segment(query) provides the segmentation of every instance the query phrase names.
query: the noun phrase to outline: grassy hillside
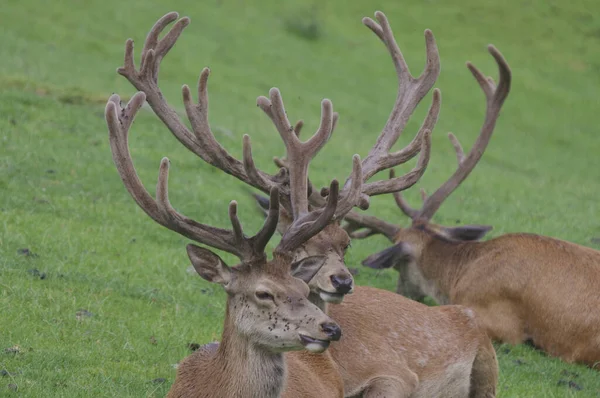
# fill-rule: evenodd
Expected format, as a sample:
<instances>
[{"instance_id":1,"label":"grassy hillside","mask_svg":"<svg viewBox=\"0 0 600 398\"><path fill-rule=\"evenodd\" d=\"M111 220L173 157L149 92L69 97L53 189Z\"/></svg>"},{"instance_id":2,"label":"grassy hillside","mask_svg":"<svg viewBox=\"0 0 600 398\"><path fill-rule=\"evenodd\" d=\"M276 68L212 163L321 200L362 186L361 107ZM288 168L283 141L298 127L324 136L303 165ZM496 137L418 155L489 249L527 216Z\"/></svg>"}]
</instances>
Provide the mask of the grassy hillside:
<instances>
[{"instance_id":1,"label":"grassy hillside","mask_svg":"<svg viewBox=\"0 0 600 398\"><path fill-rule=\"evenodd\" d=\"M280 88L291 120L305 119L307 132L318 125L320 99L330 97L341 120L329 144L312 164L311 178L318 186L349 174L352 153L366 154L386 120L396 94L395 72L384 46L359 21L379 9L386 12L413 73L417 74L424 62L424 28L435 32L443 68L437 85L442 91L442 112L433 136L432 161L420 185L430 191L443 182L455 167L455 157L445 133L453 130L467 149L476 138L484 111L483 95L463 63L470 59L486 73L496 77L496 68L485 46L492 42L504 55L513 69L513 86L491 143L479 166L436 214L437 223L487 223L495 226L492 236L512 231L538 232L600 249L600 136L597 119L600 78L600 5L594 1L525 0L440 2L430 1L352 1L306 2L215 0L200 2L124 2L112 0L81 2L58 0L45 7L33 0L4 0L0 17L0 286L0 396L53 397L164 396L176 374L173 365L189 353L188 343L203 343L219 337L225 302L224 292L186 271L189 264L184 248L186 240L155 224L136 206L123 187L111 159L103 113L106 100L114 91L128 98L135 90L114 70L122 64L125 38L135 38L138 55L146 33L158 17L173 9L193 20L163 64L160 86L171 104L182 111L180 88L183 83L194 85L201 68L210 66L211 123L219 141L235 156L241 156L242 134L251 134L258 167L274 172L270 159L284 150L270 120L255 107L255 99L275 86ZM227 202L237 198L246 232L256 231L262 221L243 185L200 161L179 144L149 111L142 111L132 129L130 147L142 180L152 192L161 156L171 158L170 200L182 212L205 223L228 228ZM568 365L525 347L498 346L501 397L600 397L600 374L580 366ZM356 282L393 290L397 276L393 271L378 273L359 267L360 260L388 243L382 238L356 242L346 257L348 265L361 268ZM370 213L406 224L390 197L374 199ZM408 125L398 147L412 139L430 102L429 95ZM417 188L406 193L413 204L418 198Z\"/></svg>"}]
</instances>

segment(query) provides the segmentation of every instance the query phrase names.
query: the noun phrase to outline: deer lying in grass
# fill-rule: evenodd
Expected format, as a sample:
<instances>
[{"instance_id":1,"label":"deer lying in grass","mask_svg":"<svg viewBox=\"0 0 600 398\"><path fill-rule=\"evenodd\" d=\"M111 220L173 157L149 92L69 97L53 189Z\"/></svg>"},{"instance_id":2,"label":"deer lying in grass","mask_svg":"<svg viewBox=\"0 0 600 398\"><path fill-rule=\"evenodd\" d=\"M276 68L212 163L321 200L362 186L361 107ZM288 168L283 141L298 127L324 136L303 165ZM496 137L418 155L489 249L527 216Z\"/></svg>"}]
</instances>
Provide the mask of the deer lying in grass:
<instances>
[{"instance_id":1,"label":"deer lying in grass","mask_svg":"<svg viewBox=\"0 0 600 398\"><path fill-rule=\"evenodd\" d=\"M550 354L569 362L580 362L599 369L600 361L600 274L600 251L560 240L534 234L516 233L503 235L484 242L478 242L493 227L482 225L469 225L457 227L446 227L429 222L443 202L467 177L479 161L489 142L502 104L510 89L510 73L508 68L492 50L500 67L500 81L497 87L468 64L487 97L486 117L479 136L470 152L465 156L462 147L454 135L448 134L458 158L458 168L451 177L429 197L422 190L423 204L419 210L411 208L399 192L394 194L397 205L412 221L411 227L403 228L371 216L366 216L353 212L348 215L346 228L353 238L363 238L378 233L385 235L395 245L365 259L362 264L375 269L394 268L400 272L397 288L398 293L419 301L427 294L442 304L460 304L474 309L482 326L493 339L513 344L528 342Z\"/></svg>"},{"instance_id":2,"label":"deer lying in grass","mask_svg":"<svg viewBox=\"0 0 600 398\"><path fill-rule=\"evenodd\" d=\"M344 382L345 397L435 397L495 397L498 372L495 352L490 340L480 328L472 311L462 306L447 306L432 308L383 290L357 286L353 294L345 298L341 304L325 306L325 311L343 327L345 337L328 350L338 367ZM366 179L385 168L399 154L415 153L422 138L424 144L421 151L420 167L426 166L429 155L429 131L433 128L439 111L440 91L434 91L434 102L423 126L409 147L393 154L388 154L389 148L395 143L411 113L433 85L439 72L438 55L432 33L426 30L427 66L424 73L417 79L410 75L385 15L379 12L375 14L379 24L367 17L363 21L384 43L392 55L398 74L400 88L394 109L376 144L362 163L361 193L367 196L375 192L370 191L375 183L366 184ZM327 233L346 243L350 238L335 219L326 229L305 243L304 248L294 251L296 261L310 254L321 255L336 248L321 244L319 237ZM294 217L282 206L277 230L284 234L295 221ZM497 50L491 49L505 79L508 67ZM256 194L259 204L265 211L270 208L270 201ZM321 199L312 192L313 205L317 208ZM351 175L345 186L356 184L356 175ZM294 162L277 160L278 164L291 166ZM345 214L339 205L336 214ZM475 68L471 68L477 78L480 74ZM423 173L417 169L416 180ZM398 188L412 185L413 181Z\"/></svg>"},{"instance_id":3,"label":"deer lying in grass","mask_svg":"<svg viewBox=\"0 0 600 398\"><path fill-rule=\"evenodd\" d=\"M316 134L306 142L295 141L296 145L287 155L297 156L302 167L291 170L289 192L285 196L299 212L296 219L273 252L273 260L268 262L264 250L278 223L280 194L276 176L268 176L254 168L248 137L244 137L244 163L229 156L216 141L207 122L207 69L202 72L199 84L199 104L192 105L187 85L182 90L193 132L189 130L165 101L157 86L159 64L190 20L182 17L160 41L157 37L167 25L179 17L172 12L160 19L149 33L143 50L140 69L136 70L133 63L133 42L127 40L124 67L117 70L141 91L134 95L125 108L121 108L119 96L113 95L108 102L105 115L108 126L113 159L126 188L139 206L159 224L195 241L233 254L240 258L241 264L229 268L221 258L209 250L193 245L187 247L189 257L198 274L207 281L222 285L228 295L221 345L207 345L181 362L169 397L343 397L343 387L339 373L326 350L331 342L339 340L341 333L340 327L308 299L309 289L305 282L311 279L327 259L323 256L310 256L294 262L291 253L329 224L338 204L338 183L334 180L330 187L331 193L324 208L312 212L302 211L302 203L306 201L306 179L308 164L330 136L335 120L329 100L323 100L321 124ZM255 185L269 188L271 205L263 228L253 237L245 237L238 217L236 202L231 202L228 211L233 230L226 230L201 224L177 212L169 203L167 186L169 162L165 157L161 163L155 200L145 189L137 175L128 149L128 132L136 114L146 99L159 117L188 147L200 152L217 167L243 180L252 180ZM291 350L306 350L287 354L283 353ZM278 96L278 90L272 89L273 96Z\"/></svg>"}]
</instances>

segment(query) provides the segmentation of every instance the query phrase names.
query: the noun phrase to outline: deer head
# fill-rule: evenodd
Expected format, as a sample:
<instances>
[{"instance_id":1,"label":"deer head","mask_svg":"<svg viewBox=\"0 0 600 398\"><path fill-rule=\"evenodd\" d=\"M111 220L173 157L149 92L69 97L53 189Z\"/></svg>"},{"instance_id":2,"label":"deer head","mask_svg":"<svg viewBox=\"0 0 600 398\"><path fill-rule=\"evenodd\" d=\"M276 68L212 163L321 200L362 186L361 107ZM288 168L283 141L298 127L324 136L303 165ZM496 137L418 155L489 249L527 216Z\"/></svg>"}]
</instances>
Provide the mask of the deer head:
<instances>
[{"instance_id":1,"label":"deer head","mask_svg":"<svg viewBox=\"0 0 600 398\"><path fill-rule=\"evenodd\" d=\"M198 274L207 281L220 284L228 295L224 333L234 334L248 343L275 352L304 349L319 353L326 349L330 341L340 339L341 333L339 326L308 300L309 289L306 284L322 266L325 260L324 256L311 256L295 262L290 253L327 226L334 216L338 200L338 182L333 180L330 187L332 193L325 207L316 212L298 214L274 251L272 261L267 260L265 247L276 229L279 216L280 196L289 201L305 184L309 161L324 144L331 133L334 119L331 103L324 99L320 131L306 145L311 148L311 155L305 157L304 173L298 172L291 179L289 190L282 194L279 181L287 177L286 170L275 176L270 176L256 169L252 158L249 136L244 136L244 158L242 163L234 158L217 142L208 125L207 68L202 71L198 84L199 104L193 104L188 86L183 86L183 98L192 128L191 132L166 101L158 88L158 74L160 62L175 43L189 19L182 17L160 41L157 37L167 25L178 18L177 13L169 13L159 20L149 33L142 51L141 66L137 71L133 62L133 41L127 40L124 67L117 69L140 91L132 97L125 107L121 107L119 95L110 96L105 113L114 163L128 192L147 215L161 225L199 243L234 254L241 260L240 264L230 267L216 254L209 249L190 244L187 249L190 260ZM207 162L247 183L269 192L271 205L263 227L256 235L249 237L245 235L237 215L237 204L233 200L229 206L229 217L232 228L228 230L201 224L176 211L168 199L169 160L165 158L161 161L155 199L146 191L135 170L128 147L129 129L138 111L146 100L171 132L187 147ZM271 89L272 95L280 98L278 89Z\"/></svg>"},{"instance_id":2,"label":"deer head","mask_svg":"<svg viewBox=\"0 0 600 398\"><path fill-rule=\"evenodd\" d=\"M417 77L412 76L400 50L387 19L383 13L375 12L377 22L370 18L364 18L363 23L384 43L392 58L398 78L398 93L395 103L388 119L374 145L363 160L356 154L353 159L353 170L350 176L346 179L334 217L326 228L299 247L294 254L295 259L316 255L324 255L326 259L325 264L309 283L311 290L311 300L318 303L323 308L320 302L339 303L343 300L344 295L353 292L353 278L344 261L344 255L350 244L350 236L341 226L341 221L355 206L364 209L368 208L370 196L405 190L415 184L426 170L430 155L430 135L439 115L441 96L439 90L434 89L432 104L422 125L413 140L405 147L392 153L391 148L395 144L414 110L433 86L439 74L440 69L439 56L435 40L431 31L425 30L425 38L427 62L423 72ZM368 181L377 174L406 162L420 154L415 167L405 175L381 181ZM323 207L330 192L325 188L318 192L309 185L307 188L311 210L317 210ZM279 221L278 230L283 233L295 219L295 212L282 207ZM275 158L275 163L281 168L290 170L290 176L297 163L289 154L291 150L288 147L288 157L283 159ZM260 207L266 211L270 202L265 198L255 194ZM299 121L293 129L296 136L300 135L303 122ZM287 118L279 132L292 130ZM265 111L274 112L278 107L270 107L264 98L265 106L261 106ZM279 112L278 118L286 118L285 113Z\"/></svg>"},{"instance_id":3,"label":"deer head","mask_svg":"<svg viewBox=\"0 0 600 398\"><path fill-rule=\"evenodd\" d=\"M313 256L319 256L325 259L324 264L321 268L308 283L311 293L311 301L315 302L317 296L325 303L341 303L346 294L352 293L354 287L352 275L345 265L344 256L350 245L350 237L340 226L339 222L332 221L319 233L301 245L293 254L294 259L298 261ZM277 230L282 236L289 229L293 222L293 218L284 207L280 205L280 212ZM271 202L263 195L253 194L260 209L266 217Z\"/></svg>"},{"instance_id":4,"label":"deer head","mask_svg":"<svg viewBox=\"0 0 600 398\"><path fill-rule=\"evenodd\" d=\"M374 217L351 212L347 215L345 228L353 238L364 238L379 233L384 235L395 245L378 253L373 254L363 261L363 265L377 269L394 267L400 271L398 289L402 294L415 299L421 299L425 294L424 286L427 282L419 271L425 256L431 254L433 245L441 240L452 242L476 241L484 237L493 227L484 225L468 225L457 227L448 227L432 223L431 219L443 202L468 176L481 158L489 142L502 106L509 93L511 81L511 71L501 53L491 45L487 48L499 67L499 81L497 86L491 77L487 77L469 62L467 66L479 84L486 98L486 113L484 122L479 135L470 152L465 156L461 145L458 140L451 132L448 135L457 155L458 167L452 176L430 196L421 190L423 204L420 209L411 208L400 192L393 192L396 203L403 213L411 219L411 227L404 228ZM394 178L393 168L390 172L390 179Z\"/></svg>"}]
</instances>

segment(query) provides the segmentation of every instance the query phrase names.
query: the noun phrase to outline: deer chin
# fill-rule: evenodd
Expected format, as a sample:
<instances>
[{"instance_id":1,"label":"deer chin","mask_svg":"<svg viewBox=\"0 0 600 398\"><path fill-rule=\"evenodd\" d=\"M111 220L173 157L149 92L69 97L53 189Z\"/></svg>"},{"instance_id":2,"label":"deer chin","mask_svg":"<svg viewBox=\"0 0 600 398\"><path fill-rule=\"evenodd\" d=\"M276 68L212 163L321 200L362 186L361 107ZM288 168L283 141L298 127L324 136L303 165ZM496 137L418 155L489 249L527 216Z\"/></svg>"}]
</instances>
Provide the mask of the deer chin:
<instances>
[{"instance_id":1,"label":"deer chin","mask_svg":"<svg viewBox=\"0 0 600 398\"><path fill-rule=\"evenodd\" d=\"M344 298L345 294L332 292L328 292L321 289L318 289L318 293L320 298L327 303L338 304L342 303L342 302Z\"/></svg>"},{"instance_id":2,"label":"deer chin","mask_svg":"<svg viewBox=\"0 0 600 398\"><path fill-rule=\"evenodd\" d=\"M308 336L303 334L299 334L300 339L301 343L306 350L312 353L321 353L325 351L329 347L330 341L328 340L321 340L314 338Z\"/></svg>"}]
</instances>

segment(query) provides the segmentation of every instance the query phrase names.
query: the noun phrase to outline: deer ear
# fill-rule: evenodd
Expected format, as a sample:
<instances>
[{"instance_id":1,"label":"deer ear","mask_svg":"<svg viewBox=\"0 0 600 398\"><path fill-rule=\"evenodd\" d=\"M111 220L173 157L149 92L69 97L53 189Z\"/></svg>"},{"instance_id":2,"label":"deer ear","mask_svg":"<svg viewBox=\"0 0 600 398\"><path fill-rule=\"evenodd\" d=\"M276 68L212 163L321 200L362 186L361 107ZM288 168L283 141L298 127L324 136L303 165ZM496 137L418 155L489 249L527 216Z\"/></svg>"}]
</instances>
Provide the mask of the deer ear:
<instances>
[{"instance_id":1,"label":"deer ear","mask_svg":"<svg viewBox=\"0 0 600 398\"><path fill-rule=\"evenodd\" d=\"M209 250L189 243L186 248L188 255L193 266L199 275L206 280L213 283L218 283L225 286L231 281L231 270L223 261L220 257Z\"/></svg>"},{"instance_id":2,"label":"deer ear","mask_svg":"<svg viewBox=\"0 0 600 398\"><path fill-rule=\"evenodd\" d=\"M290 226L292 222L292 218L288 212L285 208L280 206L280 211L279 218L277 226L277 230L279 234L283 236ZM264 217L266 217L268 214L270 203L268 198L258 194L253 193L253 197L254 197Z\"/></svg>"},{"instance_id":3,"label":"deer ear","mask_svg":"<svg viewBox=\"0 0 600 398\"><path fill-rule=\"evenodd\" d=\"M414 252L411 245L405 242L401 242L396 244L377 253L371 255L362 261L362 265L375 269L380 269L391 268L403 261L407 261L414 258Z\"/></svg>"},{"instance_id":4,"label":"deer ear","mask_svg":"<svg viewBox=\"0 0 600 398\"><path fill-rule=\"evenodd\" d=\"M269 198L266 197L259 194L253 193L252 194L258 206L264 217L265 217L269 214L268 213L270 206Z\"/></svg>"},{"instance_id":5,"label":"deer ear","mask_svg":"<svg viewBox=\"0 0 600 398\"><path fill-rule=\"evenodd\" d=\"M302 280L308 284L311 279L315 276L325 263L326 260L326 256L310 256L296 262L291 265L291 272L293 276Z\"/></svg>"},{"instance_id":6,"label":"deer ear","mask_svg":"<svg viewBox=\"0 0 600 398\"><path fill-rule=\"evenodd\" d=\"M459 241L476 241L482 239L487 233L493 229L493 226L483 225L464 225L466 226L452 227L443 227L440 232L445 236L451 239Z\"/></svg>"}]
</instances>

